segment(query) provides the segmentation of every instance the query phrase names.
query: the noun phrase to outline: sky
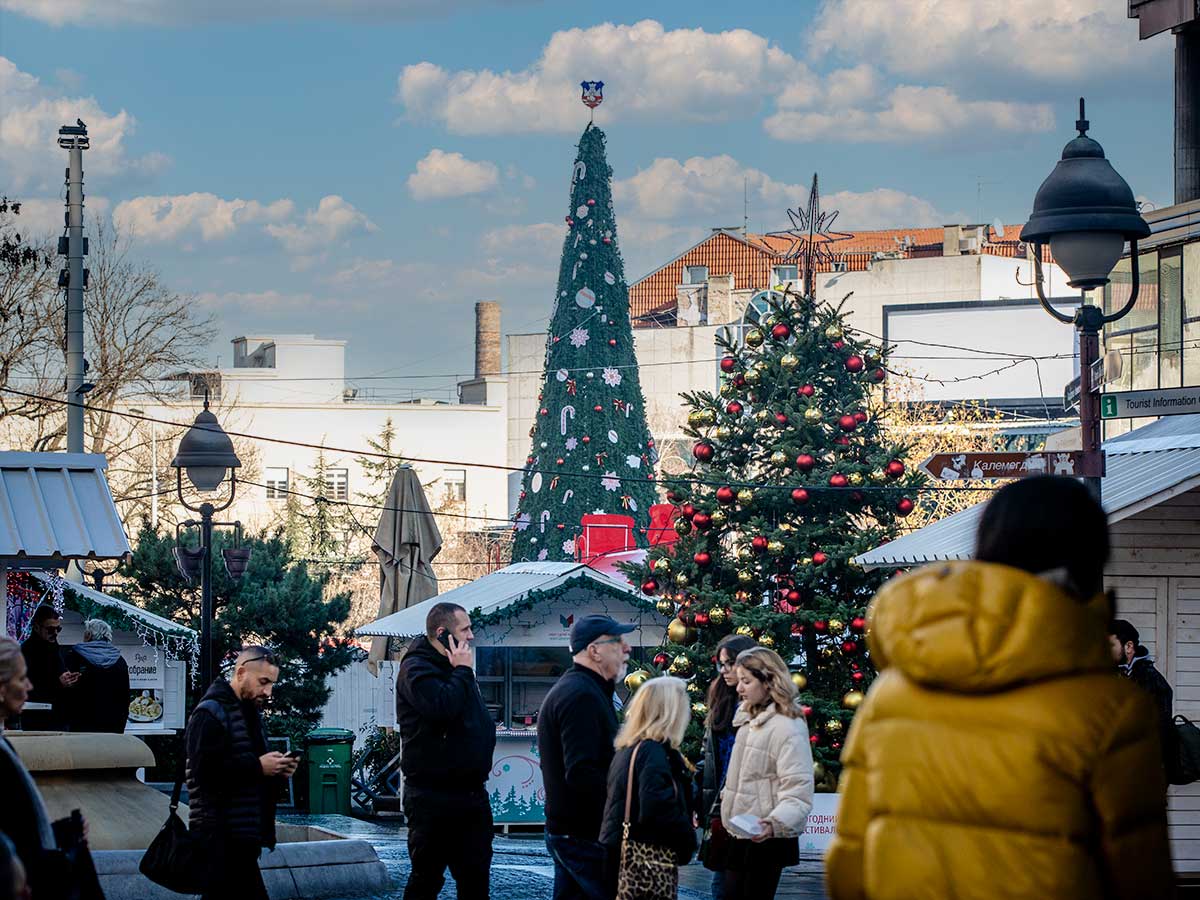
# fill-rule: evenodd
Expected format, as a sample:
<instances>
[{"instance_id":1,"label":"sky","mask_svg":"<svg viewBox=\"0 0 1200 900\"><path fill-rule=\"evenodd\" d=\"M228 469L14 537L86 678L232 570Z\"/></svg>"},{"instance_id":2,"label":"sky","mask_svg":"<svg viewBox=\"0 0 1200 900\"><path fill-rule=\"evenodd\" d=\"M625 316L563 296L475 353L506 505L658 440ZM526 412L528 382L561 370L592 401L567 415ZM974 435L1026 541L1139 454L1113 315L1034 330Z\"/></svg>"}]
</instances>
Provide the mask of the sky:
<instances>
[{"instance_id":1,"label":"sky","mask_svg":"<svg viewBox=\"0 0 1200 900\"><path fill-rule=\"evenodd\" d=\"M54 143L59 125L85 119L93 148L84 156L89 225L108 224L128 237L131 256L157 268L168 285L217 318L208 362L232 364L232 337L304 332L347 341L347 371L380 399L447 394L458 374L472 371L473 302L500 300L505 333L545 330L553 301L576 142L588 119L578 82L602 79L605 98L595 120L607 132L620 246L630 281L660 266L717 227L742 225L744 185L751 231L779 230L819 173L824 208L840 210L837 226L852 229L930 226L954 222L1025 222L1035 193L1072 134L1079 95L1086 95L1092 132L1139 198L1158 207L1172 197L1172 41L1168 34L1140 43L1122 0L767 0L751 4L652 2L579 3L482 0L0 0L0 193L23 200L25 230L58 231L65 154Z\"/></svg>"}]
</instances>

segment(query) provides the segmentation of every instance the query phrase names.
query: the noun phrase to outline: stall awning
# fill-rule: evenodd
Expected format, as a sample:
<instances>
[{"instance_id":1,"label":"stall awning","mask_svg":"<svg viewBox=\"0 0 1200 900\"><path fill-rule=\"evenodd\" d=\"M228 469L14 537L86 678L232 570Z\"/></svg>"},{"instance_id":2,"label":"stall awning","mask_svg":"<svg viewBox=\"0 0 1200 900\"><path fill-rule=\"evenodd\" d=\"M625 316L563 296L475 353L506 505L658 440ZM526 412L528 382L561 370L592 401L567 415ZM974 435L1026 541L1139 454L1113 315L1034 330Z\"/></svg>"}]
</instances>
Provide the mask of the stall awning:
<instances>
[{"instance_id":1,"label":"stall awning","mask_svg":"<svg viewBox=\"0 0 1200 900\"><path fill-rule=\"evenodd\" d=\"M17 565L55 567L70 559L108 559L125 557L131 549L105 477L107 462L103 454L0 452L0 559L16 560Z\"/></svg>"},{"instance_id":2,"label":"stall awning","mask_svg":"<svg viewBox=\"0 0 1200 900\"><path fill-rule=\"evenodd\" d=\"M1110 523L1117 522L1200 485L1200 414L1166 418L1105 442L1107 475L1102 479L1102 498ZM985 503L980 503L856 557L854 561L865 568L904 567L932 562L970 558L974 548L976 529Z\"/></svg>"},{"instance_id":3,"label":"stall awning","mask_svg":"<svg viewBox=\"0 0 1200 900\"><path fill-rule=\"evenodd\" d=\"M430 609L438 602L455 603L477 616L492 616L518 603L534 592L551 591L582 580L590 580L599 589L650 605L652 601L633 588L628 582L597 571L582 563L562 562L528 562L513 564L467 584L356 629L357 636L410 637L424 633L426 618Z\"/></svg>"},{"instance_id":4,"label":"stall awning","mask_svg":"<svg viewBox=\"0 0 1200 900\"><path fill-rule=\"evenodd\" d=\"M145 610L133 604L108 595L80 583L64 581L64 592L74 594L85 601L115 610L124 615L141 623L147 627L165 634L175 634L195 638L198 634L195 630ZM47 589L53 589L53 577L43 572L34 571L29 573L38 582ZM68 600L68 607L74 605Z\"/></svg>"}]
</instances>

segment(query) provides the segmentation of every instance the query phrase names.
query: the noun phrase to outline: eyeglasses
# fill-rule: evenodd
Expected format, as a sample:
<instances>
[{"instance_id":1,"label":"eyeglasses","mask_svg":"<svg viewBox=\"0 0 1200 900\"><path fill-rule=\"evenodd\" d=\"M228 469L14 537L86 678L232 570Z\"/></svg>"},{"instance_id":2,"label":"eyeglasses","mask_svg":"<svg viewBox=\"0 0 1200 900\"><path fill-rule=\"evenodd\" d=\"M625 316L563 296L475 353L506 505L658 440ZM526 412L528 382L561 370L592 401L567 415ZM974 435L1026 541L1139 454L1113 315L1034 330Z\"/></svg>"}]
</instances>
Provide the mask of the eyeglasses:
<instances>
[{"instance_id":1,"label":"eyeglasses","mask_svg":"<svg viewBox=\"0 0 1200 900\"><path fill-rule=\"evenodd\" d=\"M43 626L43 630L48 631L46 632L57 634L62 632L63 628L60 624L60 626Z\"/></svg>"},{"instance_id":2,"label":"eyeglasses","mask_svg":"<svg viewBox=\"0 0 1200 900\"><path fill-rule=\"evenodd\" d=\"M624 639L620 636L616 636L600 640L592 641L592 646L596 646L605 644L622 643Z\"/></svg>"},{"instance_id":3,"label":"eyeglasses","mask_svg":"<svg viewBox=\"0 0 1200 900\"><path fill-rule=\"evenodd\" d=\"M245 665L253 662L264 661L273 666L278 666L277 657L272 653L266 652L261 655L251 657L242 661L240 665Z\"/></svg>"},{"instance_id":4,"label":"eyeglasses","mask_svg":"<svg viewBox=\"0 0 1200 900\"><path fill-rule=\"evenodd\" d=\"M730 671L734 669L736 664L731 662L719 661L716 666L718 672Z\"/></svg>"}]
</instances>

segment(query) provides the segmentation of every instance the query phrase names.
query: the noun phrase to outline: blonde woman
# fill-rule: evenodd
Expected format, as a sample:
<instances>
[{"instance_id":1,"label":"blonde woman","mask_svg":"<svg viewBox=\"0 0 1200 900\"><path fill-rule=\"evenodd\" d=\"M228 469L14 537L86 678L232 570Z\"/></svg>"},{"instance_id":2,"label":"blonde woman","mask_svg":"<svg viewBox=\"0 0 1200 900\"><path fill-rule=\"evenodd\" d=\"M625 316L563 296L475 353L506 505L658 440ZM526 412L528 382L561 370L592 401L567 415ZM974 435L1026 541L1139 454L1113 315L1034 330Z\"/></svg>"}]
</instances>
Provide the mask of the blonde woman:
<instances>
[{"instance_id":1,"label":"blonde woman","mask_svg":"<svg viewBox=\"0 0 1200 900\"><path fill-rule=\"evenodd\" d=\"M738 730L721 797L721 822L732 837L726 859L725 900L756 900L774 897L783 867L799 863L798 840L813 804L814 778L809 736L788 669L776 653L762 646L741 651L736 660L737 692L742 702L732 723Z\"/></svg>"},{"instance_id":2,"label":"blonde woman","mask_svg":"<svg viewBox=\"0 0 1200 900\"><path fill-rule=\"evenodd\" d=\"M607 800L599 842L608 850L608 880L611 897L615 894L625 812L630 761L637 750L630 808L630 840L657 845L673 851L677 865L686 865L695 853L697 842L691 811L691 779L685 762L679 751L690 717L690 703L684 682L677 678L665 676L649 680L638 689L627 709L625 719L615 739L616 753L608 772Z\"/></svg>"}]
</instances>

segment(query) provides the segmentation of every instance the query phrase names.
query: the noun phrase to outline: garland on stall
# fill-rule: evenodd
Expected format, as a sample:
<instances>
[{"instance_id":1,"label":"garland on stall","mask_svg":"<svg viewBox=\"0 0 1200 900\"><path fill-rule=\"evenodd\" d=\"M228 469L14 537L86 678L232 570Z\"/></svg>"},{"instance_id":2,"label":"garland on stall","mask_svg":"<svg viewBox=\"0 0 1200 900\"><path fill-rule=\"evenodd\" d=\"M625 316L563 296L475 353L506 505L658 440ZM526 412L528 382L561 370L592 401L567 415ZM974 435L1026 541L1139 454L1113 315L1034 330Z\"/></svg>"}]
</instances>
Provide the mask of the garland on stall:
<instances>
[{"instance_id":1,"label":"garland on stall","mask_svg":"<svg viewBox=\"0 0 1200 900\"><path fill-rule=\"evenodd\" d=\"M635 591L628 591L581 574L568 579L555 587L542 590L533 590L517 601L498 610L485 614L477 607L470 611L472 627L477 628L494 625L514 618L533 609L541 604L558 599L571 588L584 587L595 593L623 601L645 611L657 613L654 600Z\"/></svg>"}]
</instances>

